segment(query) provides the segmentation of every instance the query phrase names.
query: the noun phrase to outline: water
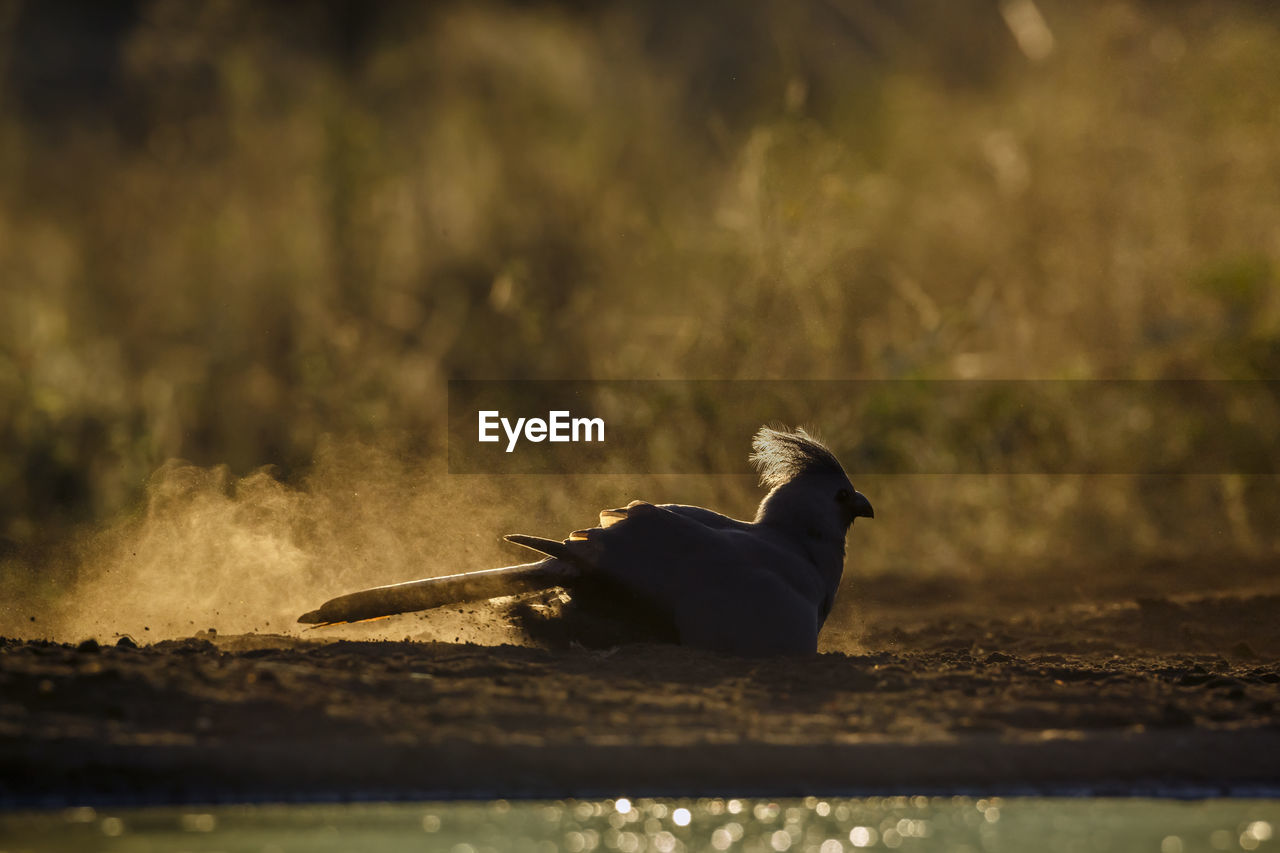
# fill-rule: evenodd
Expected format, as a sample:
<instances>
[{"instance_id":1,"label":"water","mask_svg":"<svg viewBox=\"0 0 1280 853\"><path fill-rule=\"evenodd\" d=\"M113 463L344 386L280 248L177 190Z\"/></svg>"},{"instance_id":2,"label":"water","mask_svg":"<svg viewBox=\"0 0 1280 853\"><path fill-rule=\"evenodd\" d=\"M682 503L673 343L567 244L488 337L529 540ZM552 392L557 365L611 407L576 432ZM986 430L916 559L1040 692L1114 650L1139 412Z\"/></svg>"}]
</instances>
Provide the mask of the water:
<instances>
[{"instance_id":1,"label":"water","mask_svg":"<svg viewBox=\"0 0 1280 853\"><path fill-rule=\"evenodd\" d=\"M738 799L439 802L412 804L278 805L126 809L82 808L40 813L0 813L0 853L23 851L159 851L283 853L287 851L446 851L450 853L594 853L683 853L687 851L757 851L761 853L851 853L858 850L949 851L956 853L996 853L1022 851L1191 853L1195 851L1280 850L1280 800L1221 799L1196 801L1089 798L874 797L850 799Z\"/></svg>"}]
</instances>

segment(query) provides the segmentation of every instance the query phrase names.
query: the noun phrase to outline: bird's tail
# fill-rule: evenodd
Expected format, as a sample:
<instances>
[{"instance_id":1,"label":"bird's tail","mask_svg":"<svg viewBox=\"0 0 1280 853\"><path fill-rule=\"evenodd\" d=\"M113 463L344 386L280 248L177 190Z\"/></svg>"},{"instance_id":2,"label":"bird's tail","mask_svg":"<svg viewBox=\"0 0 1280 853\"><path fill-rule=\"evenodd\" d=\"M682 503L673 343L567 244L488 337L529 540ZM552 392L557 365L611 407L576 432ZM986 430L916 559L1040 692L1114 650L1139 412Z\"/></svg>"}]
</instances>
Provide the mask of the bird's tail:
<instances>
[{"instance_id":1,"label":"bird's tail","mask_svg":"<svg viewBox=\"0 0 1280 853\"><path fill-rule=\"evenodd\" d=\"M299 617L298 622L319 627L335 624L362 621L402 613L550 588L570 581L582 573L575 563L549 558L538 562L425 579L366 589L336 597Z\"/></svg>"}]
</instances>

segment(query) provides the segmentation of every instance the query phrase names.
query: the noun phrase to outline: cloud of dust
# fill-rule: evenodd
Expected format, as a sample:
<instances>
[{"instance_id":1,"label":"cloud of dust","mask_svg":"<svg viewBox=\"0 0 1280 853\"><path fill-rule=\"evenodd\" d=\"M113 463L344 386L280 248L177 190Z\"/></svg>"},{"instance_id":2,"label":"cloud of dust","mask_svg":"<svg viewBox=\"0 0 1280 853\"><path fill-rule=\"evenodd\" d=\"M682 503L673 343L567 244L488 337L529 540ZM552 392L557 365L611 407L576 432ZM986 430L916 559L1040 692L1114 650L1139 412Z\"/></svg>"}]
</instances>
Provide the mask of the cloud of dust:
<instances>
[{"instance_id":1,"label":"cloud of dust","mask_svg":"<svg viewBox=\"0 0 1280 853\"><path fill-rule=\"evenodd\" d=\"M109 640L124 633L141 642L186 636L211 628L221 633L261 632L303 634L295 618L331 597L365 587L520 562L498 539L511 518L494 485L478 478L448 477L441 464L409 463L368 447L330 444L321 449L310 472L295 486L280 481L266 468L237 479L224 466L205 468L171 460L152 475L141 511L90 538L82 550L77 584L37 624L4 633L33 633L66 641L92 637ZM357 636L377 636L380 624L385 636L404 637L406 625L385 620L350 629ZM480 640L497 615L467 612L467 639ZM459 634L457 613L435 633ZM331 636L345 629L325 629Z\"/></svg>"}]
</instances>

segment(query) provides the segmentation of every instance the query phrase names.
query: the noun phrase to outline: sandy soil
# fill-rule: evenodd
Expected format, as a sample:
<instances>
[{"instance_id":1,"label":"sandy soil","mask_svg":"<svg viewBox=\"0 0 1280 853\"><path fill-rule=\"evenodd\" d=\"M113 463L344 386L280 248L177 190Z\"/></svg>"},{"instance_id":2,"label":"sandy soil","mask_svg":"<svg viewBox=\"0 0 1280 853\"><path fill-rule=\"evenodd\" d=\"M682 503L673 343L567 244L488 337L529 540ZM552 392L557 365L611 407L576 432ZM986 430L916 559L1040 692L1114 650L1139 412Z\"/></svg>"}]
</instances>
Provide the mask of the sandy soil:
<instances>
[{"instance_id":1,"label":"sandy soil","mask_svg":"<svg viewBox=\"0 0 1280 853\"><path fill-rule=\"evenodd\" d=\"M160 643L66 644L9 640L0 644L0 802L8 806L73 802L161 802L370 797L768 794L928 792L1270 793L1280 790L1280 595L1256 591L1043 607L1023 601L959 600L950 590L903 587L862 595L861 635L828 640L852 653L828 652L809 659L742 660L665 646L631 646L605 651L339 638L336 634L218 636L210 633ZM427 636L417 629L441 618L402 616L379 629Z\"/></svg>"}]
</instances>

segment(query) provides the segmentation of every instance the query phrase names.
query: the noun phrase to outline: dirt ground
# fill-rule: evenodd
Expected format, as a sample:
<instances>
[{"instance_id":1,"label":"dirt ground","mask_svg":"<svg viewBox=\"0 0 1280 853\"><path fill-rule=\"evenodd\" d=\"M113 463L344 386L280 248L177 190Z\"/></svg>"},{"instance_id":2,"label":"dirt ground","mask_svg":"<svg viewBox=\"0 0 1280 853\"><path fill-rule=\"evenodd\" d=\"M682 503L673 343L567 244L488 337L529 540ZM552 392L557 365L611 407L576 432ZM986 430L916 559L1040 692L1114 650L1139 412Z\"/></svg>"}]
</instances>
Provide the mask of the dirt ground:
<instances>
[{"instance_id":1,"label":"dirt ground","mask_svg":"<svg viewBox=\"0 0 1280 853\"><path fill-rule=\"evenodd\" d=\"M1268 794L1280 791L1280 599L1274 590L1108 600L1049 606L992 591L962 599L951 589L903 586L862 591L858 636L825 638L831 651L806 659L742 660L666 646L630 646L601 651L440 642L444 614L415 614L343 631L225 636L210 633L150 644L131 638L77 644L0 640L0 804L12 806L107 802L142 803L316 799L545 796L922 793Z\"/></svg>"}]
</instances>

